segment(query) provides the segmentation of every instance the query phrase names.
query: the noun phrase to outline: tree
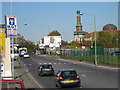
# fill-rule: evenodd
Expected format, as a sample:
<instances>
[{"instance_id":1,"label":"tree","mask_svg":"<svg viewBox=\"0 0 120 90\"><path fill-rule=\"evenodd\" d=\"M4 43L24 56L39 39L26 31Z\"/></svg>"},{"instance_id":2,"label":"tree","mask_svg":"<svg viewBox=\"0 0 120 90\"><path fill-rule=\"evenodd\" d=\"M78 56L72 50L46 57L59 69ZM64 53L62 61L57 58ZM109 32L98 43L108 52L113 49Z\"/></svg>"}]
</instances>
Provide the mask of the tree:
<instances>
[{"instance_id":1,"label":"tree","mask_svg":"<svg viewBox=\"0 0 120 90\"><path fill-rule=\"evenodd\" d=\"M22 36L19 34L18 33L17 41L20 46L24 45L25 41L26 41L23 36Z\"/></svg>"},{"instance_id":2,"label":"tree","mask_svg":"<svg viewBox=\"0 0 120 90\"><path fill-rule=\"evenodd\" d=\"M117 42L117 40L119 35L116 33L104 32L100 32L97 38L97 46L101 46L107 48L105 47L109 48L113 47L111 48L117 47L118 40Z\"/></svg>"},{"instance_id":3,"label":"tree","mask_svg":"<svg viewBox=\"0 0 120 90\"><path fill-rule=\"evenodd\" d=\"M114 47L118 47L120 45L118 45L120 42L120 33L118 33L114 34L114 36L112 38L112 42Z\"/></svg>"},{"instance_id":4,"label":"tree","mask_svg":"<svg viewBox=\"0 0 120 90\"><path fill-rule=\"evenodd\" d=\"M75 41L72 41L69 45L74 48L75 48L78 47L76 48L80 47L79 43Z\"/></svg>"},{"instance_id":5,"label":"tree","mask_svg":"<svg viewBox=\"0 0 120 90\"><path fill-rule=\"evenodd\" d=\"M23 39L25 38L19 34L18 33L18 38L17 39L19 46L24 47L26 47L28 50L28 52L33 52L37 49L39 49L39 47L38 46L34 44L34 42Z\"/></svg>"},{"instance_id":6,"label":"tree","mask_svg":"<svg viewBox=\"0 0 120 90\"><path fill-rule=\"evenodd\" d=\"M51 32L47 35L50 36L61 36L60 32L59 32L56 30L55 30Z\"/></svg>"}]
</instances>

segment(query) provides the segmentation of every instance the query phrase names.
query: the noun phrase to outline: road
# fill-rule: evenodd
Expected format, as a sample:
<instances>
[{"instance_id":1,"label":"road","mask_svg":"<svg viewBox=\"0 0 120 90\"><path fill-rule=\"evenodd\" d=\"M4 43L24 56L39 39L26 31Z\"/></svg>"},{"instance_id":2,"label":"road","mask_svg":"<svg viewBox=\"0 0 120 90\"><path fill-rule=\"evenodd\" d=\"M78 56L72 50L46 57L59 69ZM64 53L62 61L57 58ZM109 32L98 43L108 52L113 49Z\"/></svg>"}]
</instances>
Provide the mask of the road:
<instances>
[{"instance_id":1,"label":"road","mask_svg":"<svg viewBox=\"0 0 120 90\"><path fill-rule=\"evenodd\" d=\"M32 76L36 81L37 82L40 84L41 88L56 88L54 84L54 76L48 76L40 77L38 74L38 69L37 69L40 64L44 64L47 63L52 64L55 70L55 74L58 70L63 69L75 69L78 73L78 74L81 78L82 84L82 88L118 88L118 71L116 70L112 70L100 68L98 68L91 66L79 64L77 64L70 62L58 60L54 58L45 57L41 56L31 55L30 58L21 59L26 67L29 69L27 70L33 70L30 72Z\"/></svg>"}]
</instances>

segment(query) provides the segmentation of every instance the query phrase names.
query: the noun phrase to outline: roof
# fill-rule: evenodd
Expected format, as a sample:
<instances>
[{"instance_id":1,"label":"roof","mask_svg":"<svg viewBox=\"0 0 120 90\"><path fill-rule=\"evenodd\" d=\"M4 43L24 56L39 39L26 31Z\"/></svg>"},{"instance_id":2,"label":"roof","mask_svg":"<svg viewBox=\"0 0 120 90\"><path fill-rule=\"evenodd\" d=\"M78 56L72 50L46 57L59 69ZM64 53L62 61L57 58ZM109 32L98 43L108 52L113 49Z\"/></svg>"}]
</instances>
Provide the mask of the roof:
<instances>
[{"instance_id":1,"label":"roof","mask_svg":"<svg viewBox=\"0 0 120 90\"><path fill-rule=\"evenodd\" d=\"M87 38L88 36L88 38L94 35L92 34L94 33L90 33L88 34L87 34L83 37Z\"/></svg>"},{"instance_id":2,"label":"roof","mask_svg":"<svg viewBox=\"0 0 120 90\"><path fill-rule=\"evenodd\" d=\"M50 64L40 64L43 65L52 65Z\"/></svg>"},{"instance_id":3,"label":"roof","mask_svg":"<svg viewBox=\"0 0 120 90\"><path fill-rule=\"evenodd\" d=\"M77 71L73 69L61 69L63 70L58 70L61 71Z\"/></svg>"},{"instance_id":4,"label":"roof","mask_svg":"<svg viewBox=\"0 0 120 90\"><path fill-rule=\"evenodd\" d=\"M103 27L103 31L108 30L106 31L111 30L117 30L117 26L116 26L113 24L108 24Z\"/></svg>"}]
</instances>

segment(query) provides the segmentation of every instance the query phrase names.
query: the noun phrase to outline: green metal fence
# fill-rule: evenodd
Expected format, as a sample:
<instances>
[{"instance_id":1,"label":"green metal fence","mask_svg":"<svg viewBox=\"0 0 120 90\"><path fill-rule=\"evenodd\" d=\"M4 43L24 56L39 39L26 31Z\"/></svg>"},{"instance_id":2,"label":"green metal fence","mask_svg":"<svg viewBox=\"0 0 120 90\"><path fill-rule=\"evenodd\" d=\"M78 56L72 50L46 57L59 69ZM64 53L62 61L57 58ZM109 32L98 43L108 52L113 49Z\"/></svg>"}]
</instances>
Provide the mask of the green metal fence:
<instances>
[{"instance_id":1,"label":"green metal fence","mask_svg":"<svg viewBox=\"0 0 120 90\"><path fill-rule=\"evenodd\" d=\"M80 50L66 50L67 52L65 52L65 50L60 50L60 57L65 59L69 59L69 60L78 60L78 61L89 61L89 62L93 62L94 63L95 62L95 53L94 53L94 48L91 49L80 49ZM118 51L119 49L107 49L107 48L100 48L100 47L97 47L97 63L100 64L104 63L104 64L120 65L120 59L119 58L120 57L120 54L117 54L115 52ZM112 54L112 53L115 53L115 54Z\"/></svg>"}]
</instances>

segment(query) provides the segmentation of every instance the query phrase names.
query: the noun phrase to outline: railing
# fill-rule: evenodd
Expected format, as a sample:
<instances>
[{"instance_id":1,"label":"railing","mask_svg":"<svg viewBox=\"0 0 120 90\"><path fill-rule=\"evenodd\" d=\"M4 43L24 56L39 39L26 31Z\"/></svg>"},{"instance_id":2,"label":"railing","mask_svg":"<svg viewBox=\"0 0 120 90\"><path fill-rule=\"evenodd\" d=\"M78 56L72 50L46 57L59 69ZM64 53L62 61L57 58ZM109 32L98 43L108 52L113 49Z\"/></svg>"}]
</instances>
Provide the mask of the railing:
<instances>
[{"instance_id":1,"label":"railing","mask_svg":"<svg viewBox=\"0 0 120 90\"><path fill-rule=\"evenodd\" d=\"M95 55L94 48L92 49L86 49L74 50L70 50L66 53L63 53L64 50L60 50L60 57L66 59L72 60L85 61L93 62L94 64L95 60ZM120 53L119 49L115 49L101 48L97 48L97 63L100 64L109 64L116 65L120 65L120 60L119 59L120 57ZM116 53L117 52L119 53Z\"/></svg>"}]
</instances>

